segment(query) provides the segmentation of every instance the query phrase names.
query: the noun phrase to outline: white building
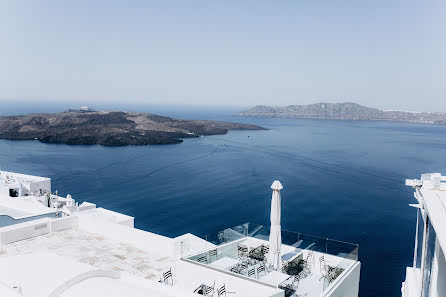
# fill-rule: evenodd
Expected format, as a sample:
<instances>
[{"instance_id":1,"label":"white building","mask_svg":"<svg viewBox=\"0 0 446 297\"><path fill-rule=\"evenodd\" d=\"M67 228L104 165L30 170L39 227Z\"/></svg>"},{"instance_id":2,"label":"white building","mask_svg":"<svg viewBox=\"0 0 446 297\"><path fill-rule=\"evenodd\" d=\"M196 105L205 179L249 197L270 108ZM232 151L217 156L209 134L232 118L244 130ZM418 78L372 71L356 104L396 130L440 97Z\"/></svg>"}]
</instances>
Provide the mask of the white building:
<instances>
[{"instance_id":1,"label":"white building","mask_svg":"<svg viewBox=\"0 0 446 297\"><path fill-rule=\"evenodd\" d=\"M421 180L406 180L406 185L411 186L415 189L414 196L418 203L410 206L415 206L417 213L417 222L415 240L413 266L406 269L406 278L402 285L402 297L439 297L446 296L446 263L445 259L446 243L446 178L439 173L430 173L421 175Z\"/></svg>"},{"instance_id":2,"label":"white building","mask_svg":"<svg viewBox=\"0 0 446 297\"><path fill-rule=\"evenodd\" d=\"M4 171L0 171L0 196L8 196L12 197L27 196L40 196L46 193L51 193L51 179L43 177L34 176Z\"/></svg>"},{"instance_id":3,"label":"white building","mask_svg":"<svg viewBox=\"0 0 446 297\"><path fill-rule=\"evenodd\" d=\"M53 198L57 200L56 196L51 194L51 180L46 178L9 172L0 171L0 227L44 217L55 217L57 212L57 208L47 206L52 203Z\"/></svg>"},{"instance_id":4,"label":"white building","mask_svg":"<svg viewBox=\"0 0 446 297\"><path fill-rule=\"evenodd\" d=\"M282 230L282 270L272 270L266 267L264 260L268 252L268 227L246 224L226 229L211 236L202 238L188 233L174 239L134 228L134 218L97 207L90 203L77 204L71 197L58 197L56 207L60 217L46 217L19 223L13 223L0 228L0 296L11 297L24 296L28 297L117 296L157 296L164 297L197 296L209 290L208 296L252 296L279 297L283 296L332 297L358 297L360 266L357 245ZM29 197L42 205L42 201ZM9 197L16 200L21 197Z\"/></svg>"}]
</instances>

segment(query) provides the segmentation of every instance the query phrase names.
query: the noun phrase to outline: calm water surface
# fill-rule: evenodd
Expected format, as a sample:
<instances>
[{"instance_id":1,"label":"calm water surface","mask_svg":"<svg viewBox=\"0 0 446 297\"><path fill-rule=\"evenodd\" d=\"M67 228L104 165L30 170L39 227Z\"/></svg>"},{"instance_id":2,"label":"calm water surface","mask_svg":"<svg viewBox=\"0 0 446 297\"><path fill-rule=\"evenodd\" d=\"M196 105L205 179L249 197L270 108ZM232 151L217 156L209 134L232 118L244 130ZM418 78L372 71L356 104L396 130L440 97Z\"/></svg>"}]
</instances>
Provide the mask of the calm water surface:
<instances>
[{"instance_id":1,"label":"calm water surface","mask_svg":"<svg viewBox=\"0 0 446 297\"><path fill-rule=\"evenodd\" d=\"M211 136L185 140L183 144L158 146L109 148L98 146L47 145L34 141L0 141L0 163L2 169L50 177L53 181L53 188L64 195L69 193L78 201L88 200L101 206L137 217L135 227L170 236L176 236L188 232L203 235L245 222L269 224L270 184L278 178L284 186L282 193L282 228L360 244L359 256L362 263L360 289L360 296L400 296L400 287L405 274L405 267L411 264L412 259L416 213L407 205L414 202L411 189L404 186L404 178L417 178L423 172L446 172L446 160L444 156L446 149L446 127L400 123L241 118L217 112L176 112L161 110L157 113L186 118L203 118L254 123L267 127L268 131L234 131L222 136Z\"/></svg>"}]
</instances>

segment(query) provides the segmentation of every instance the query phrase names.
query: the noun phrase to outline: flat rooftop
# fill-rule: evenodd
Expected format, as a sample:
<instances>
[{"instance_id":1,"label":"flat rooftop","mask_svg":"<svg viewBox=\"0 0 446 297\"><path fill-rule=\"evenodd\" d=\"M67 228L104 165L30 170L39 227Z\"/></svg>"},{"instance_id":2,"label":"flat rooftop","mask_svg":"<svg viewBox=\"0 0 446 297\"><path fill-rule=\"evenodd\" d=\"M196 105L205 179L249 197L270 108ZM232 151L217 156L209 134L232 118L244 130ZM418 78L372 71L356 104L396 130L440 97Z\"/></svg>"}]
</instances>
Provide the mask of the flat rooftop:
<instances>
[{"instance_id":1,"label":"flat rooftop","mask_svg":"<svg viewBox=\"0 0 446 297\"><path fill-rule=\"evenodd\" d=\"M174 251L176 240L111 222L106 217L102 218L97 214L51 219L42 219L21 224L0 228L0 238L2 242L0 253L0 280L8 279L12 269L18 270L14 277L29 291L34 291L33 287L46 292L44 279L41 285L36 285L33 278L20 273L16 266L19 262L22 271L33 270L37 275L51 275L56 272L66 273L80 269L120 274L117 279L109 278L83 281L60 296L74 296L78 293L86 297L98 296L92 293L100 291L97 287L110 282L109 288L117 285L127 287L129 292L139 287L149 287L145 291L150 292L156 289L158 293L151 295L176 297L183 296L198 296L193 292L205 285L219 287L225 285L232 296L283 296L283 291L275 286L248 280L216 270L201 266L182 259ZM159 283L163 273L169 270L173 273L173 286ZM200 246L204 240L189 234L178 239L192 241L190 246ZM56 263L56 267L35 262L42 257ZM8 282L9 288L13 286L12 280ZM78 276L69 274L75 280Z\"/></svg>"},{"instance_id":2,"label":"flat rooftop","mask_svg":"<svg viewBox=\"0 0 446 297\"><path fill-rule=\"evenodd\" d=\"M46 207L33 196L15 197L10 197L0 196L0 227L8 225L11 223L18 223L22 221L27 218L38 216L51 216L55 215L56 209ZM6 220L11 221L7 225L6 222L1 222Z\"/></svg>"},{"instance_id":3,"label":"flat rooftop","mask_svg":"<svg viewBox=\"0 0 446 297\"><path fill-rule=\"evenodd\" d=\"M51 297L58 296L63 297L86 296L96 296L119 297L125 296L140 297L152 296L167 297L173 296L166 292L166 288L162 284L154 282L148 282L135 277L123 277L119 272L96 269L95 267L64 257L49 253L39 252L24 255L7 257L0 258L0 266L4 269L0 269L0 293L2 297L45 296Z\"/></svg>"},{"instance_id":4,"label":"flat rooftop","mask_svg":"<svg viewBox=\"0 0 446 297\"><path fill-rule=\"evenodd\" d=\"M10 244L4 245L1 257L9 256L24 255L34 252L48 252L72 259L79 262L91 265L99 269L107 270L120 271L148 279L157 280L162 272L174 266L174 259L170 257L157 255L147 252L132 245L118 240L108 238L96 233L90 233L79 228L75 228L27 239Z\"/></svg>"}]
</instances>

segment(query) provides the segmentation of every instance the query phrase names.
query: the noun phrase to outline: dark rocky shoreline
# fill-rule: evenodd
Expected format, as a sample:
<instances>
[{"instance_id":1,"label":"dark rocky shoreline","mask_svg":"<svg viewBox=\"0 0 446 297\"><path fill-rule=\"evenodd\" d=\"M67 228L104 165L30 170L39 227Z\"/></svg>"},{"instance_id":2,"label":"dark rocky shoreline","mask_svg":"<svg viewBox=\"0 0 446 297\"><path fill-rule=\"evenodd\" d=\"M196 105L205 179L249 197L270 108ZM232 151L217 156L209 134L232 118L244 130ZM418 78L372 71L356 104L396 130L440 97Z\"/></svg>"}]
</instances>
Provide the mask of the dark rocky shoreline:
<instances>
[{"instance_id":1,"label":"dark rocky shoreline","mask_svg":"<svg viewBox=\"0 0 446 297\"><path fill-rule=\"evenodd\" d=\"M181 138L191 138L203 135L218 135L225 134L230 130L264 130L264 128L252 125L224 122L193 120L182 120L145 113L141 113L113 111L83 112L70 111L61 113L49 114L34 114L0 117L0 139L17 140L37 140L44 143L57 143L73 145L90 145L97 144L107 146L169 144L182 143Z\"/></svg>"}]
</instances>

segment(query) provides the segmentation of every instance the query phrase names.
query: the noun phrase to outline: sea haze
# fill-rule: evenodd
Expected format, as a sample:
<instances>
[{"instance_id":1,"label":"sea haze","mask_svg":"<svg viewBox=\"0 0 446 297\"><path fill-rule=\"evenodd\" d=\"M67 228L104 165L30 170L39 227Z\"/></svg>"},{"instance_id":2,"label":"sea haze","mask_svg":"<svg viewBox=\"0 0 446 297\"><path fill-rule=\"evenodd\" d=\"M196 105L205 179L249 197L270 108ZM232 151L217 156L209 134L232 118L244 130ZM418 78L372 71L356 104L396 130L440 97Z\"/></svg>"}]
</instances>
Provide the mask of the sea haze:
<instances>
[{"instance_id":1,"label":"sea haze","mask_svg":"<svg viewBox=\"0 0 446 297\"><path fill-rule=\"evenodd\" d=\"M226 135L201 137L173 145L112 147L44 144L37 141L0 141L0 164L2 169L50 177L53 181L53 189L64 195L69 193L79 202L87 200L106 208L136 216L135 227L169 236L176 236L187 232L203 235L245 222L268 224L271 193L270 185L276 178L282 182L282 228L360 244L359 255L362 264L361 271L360 296L399 296L406 266L411 265L415 232L416 211L407 204L415 202L410 188L404 186L404 178L418 178L422 172L446 172L446 161L444 157L446 126L385 122L248 118L232 116L233 111L209 110L201 109L197 111L161 108L140 110L175 117L232 121L259 125L270 129L265 131L233 131Z\"/></svg>"}]
</instances>

